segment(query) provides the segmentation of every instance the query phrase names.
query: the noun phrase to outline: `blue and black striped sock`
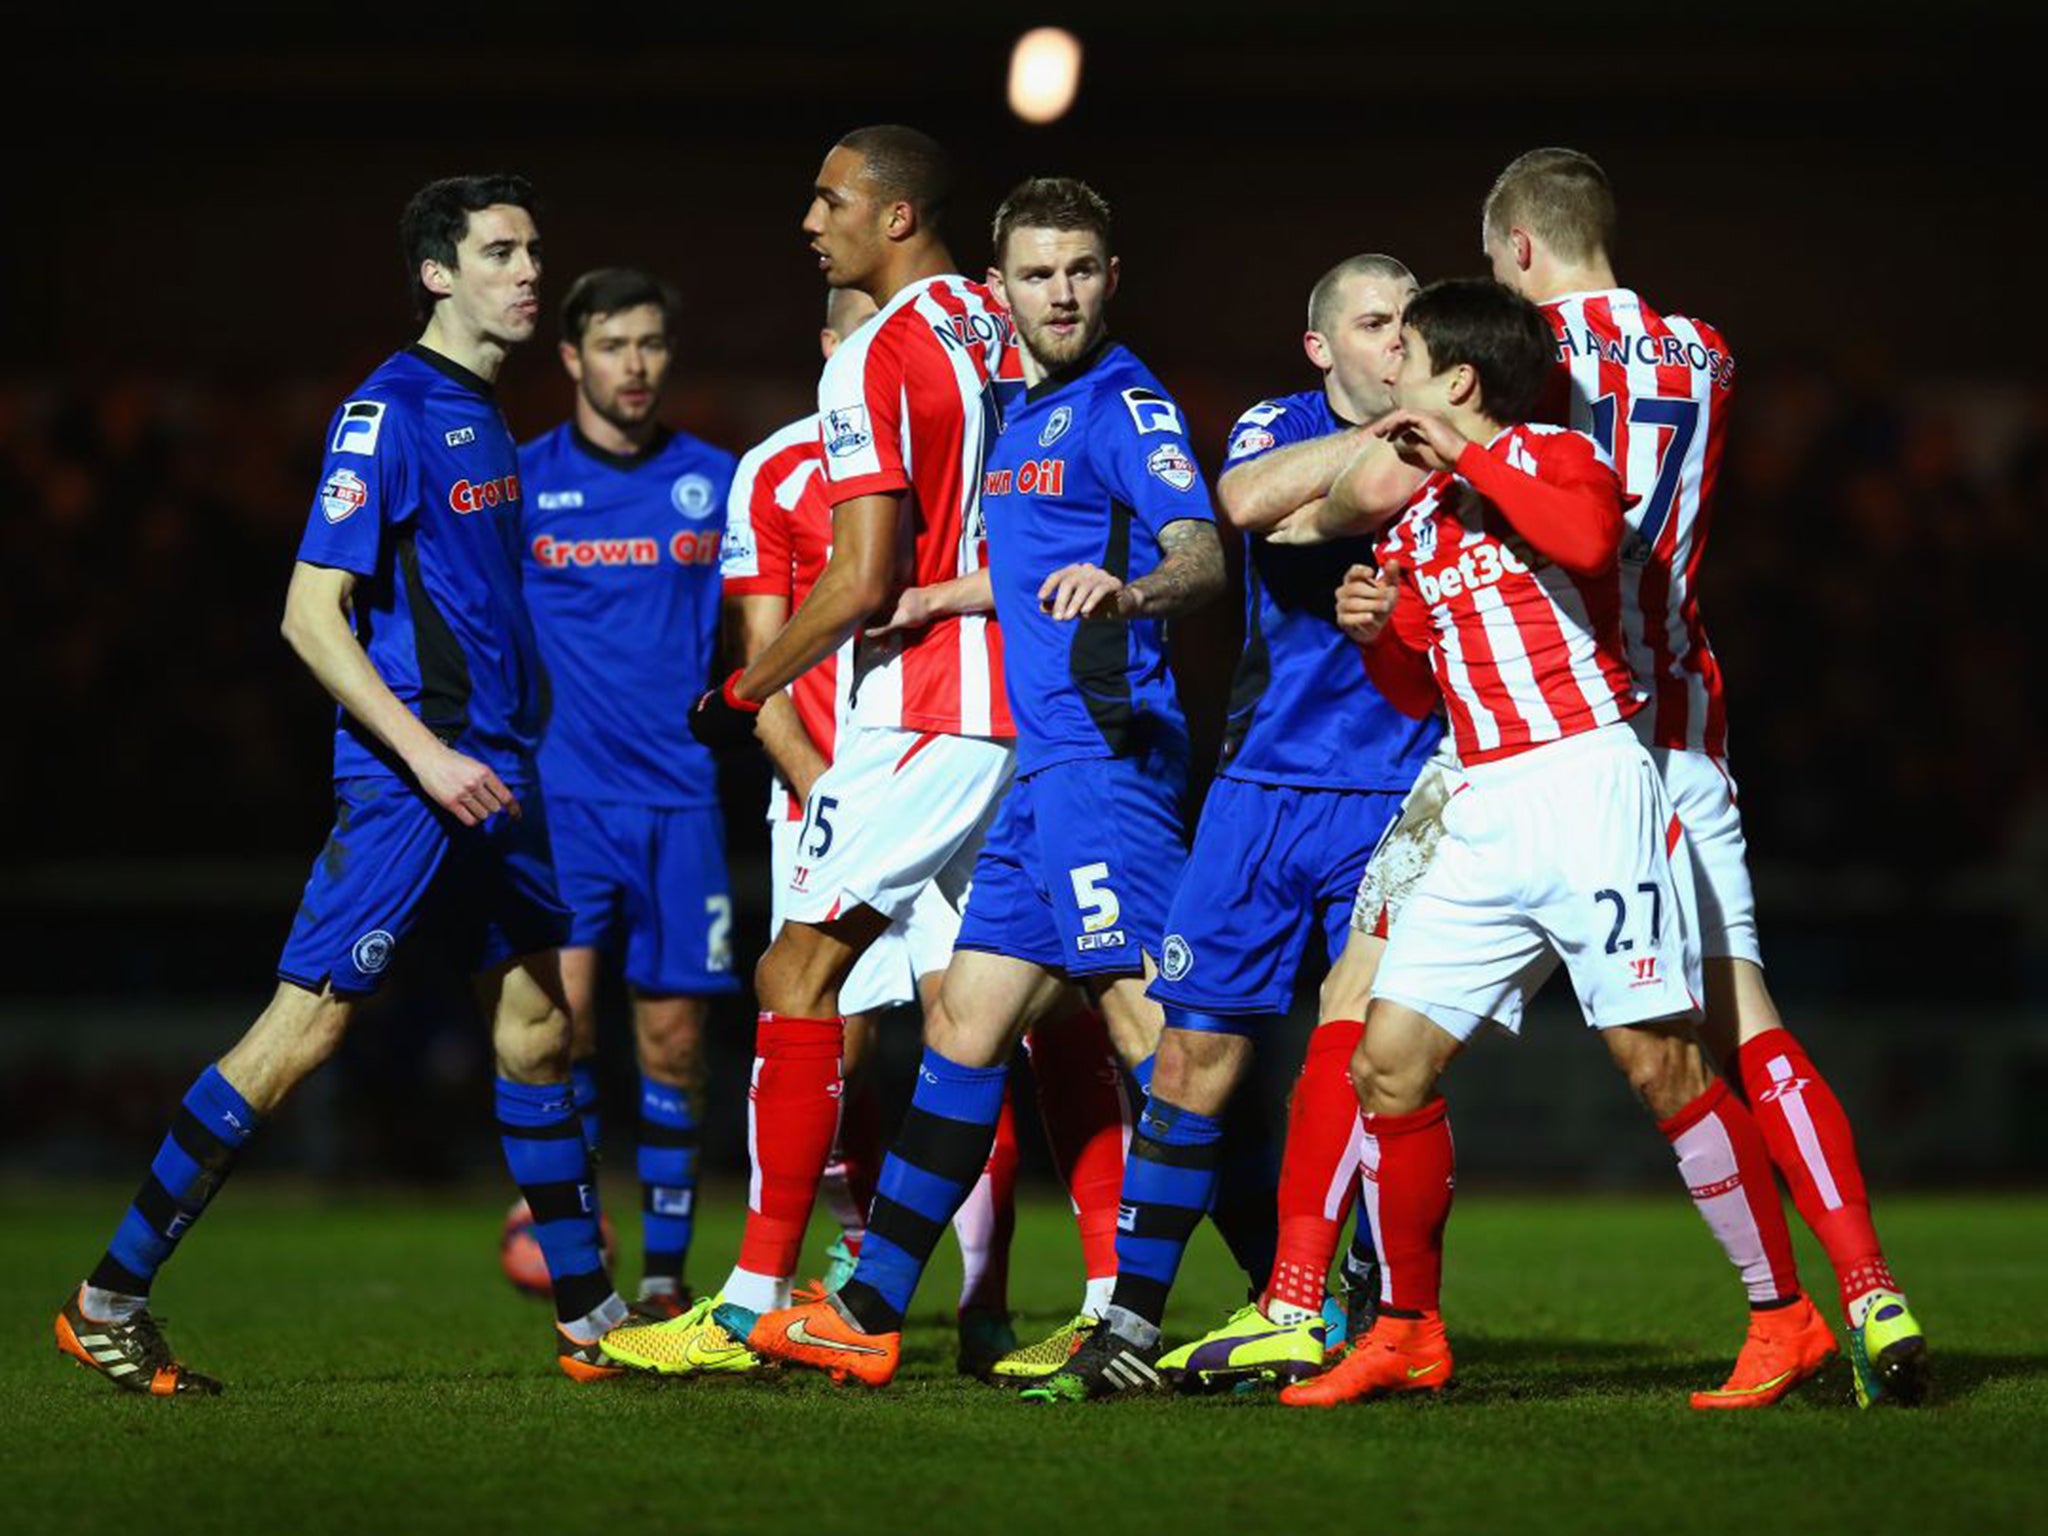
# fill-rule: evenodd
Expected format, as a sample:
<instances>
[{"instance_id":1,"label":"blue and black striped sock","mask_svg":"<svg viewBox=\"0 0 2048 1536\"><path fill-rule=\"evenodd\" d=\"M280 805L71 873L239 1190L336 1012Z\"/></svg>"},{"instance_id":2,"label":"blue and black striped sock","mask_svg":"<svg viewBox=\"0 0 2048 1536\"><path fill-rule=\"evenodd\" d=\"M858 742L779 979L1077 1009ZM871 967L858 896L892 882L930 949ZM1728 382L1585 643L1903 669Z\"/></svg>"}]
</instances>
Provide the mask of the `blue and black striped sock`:
<instances>
[{"instance_id":1,"label":"blue and black striped sock","mask_svg":"<svg viewBox=\"0 0 2048 1536\"><path fill-rule=\"evenodd\" d=\"M861 1328L878 1334L898 1331L924 1269L942 1234L980 1177L990 1153L1004 1098L1008 1064L981 1069L962 1066L926 1049L912 1100L891 1152L885 1157L856 1271L838 1295Z\"/></svg>"},{"instance_id":2,"label":"blue and black striped sock","mask_svg":"<svg viewBox=\"0 0 2048 1536\"><path fill-rule=\"evenodd\" d=\"M574 1061L571 1065L571 1087L583 1137L593 1170L601 1163L602 1118L594 1057Z\"/></svg>"},{"instance_id":3,"label":"blue and black striped sock","mask_svg":"<svg viewBox=\"0 0 2048 1536\"><path fill-rule=\"evenodd\" d=\"M643 1258L643 1295L649 1282L679 1291L693 1234L699 1139L696 1115L688 1089L661 1083L642 1074L637 1169L642 1188Z\"/></svg>"},{"instance_id":4,"label":"blue and black striped sock","mask_svg":"<svg viewBox=\"0 0 2048 1536\"><path fill-rule=\"evenodd\" d=\"M1214 1201L1222 1156L1222 1127L1218 1120L1148 1096L1129 1147L1119 1212L1117 1243L1118 1273L1110 1307L1149 1326L1155 1337L1187 1242Z\"/></svg>"},{"instance_id":5,"label":"blue and black striped sock","mask_svg":"<svg viewBox=\"0 0 2048 1536\"><path fill-rule=\"evenodd\" d=\"M565 1323L578 1321L606 1304L613 1290L605 1269L590 1161L570 1084L520 1084L500 1076L496 1084L496 1113L507 1166L532 1212L535 1234L550 1273L558 1319Z\"/></svg>"},{"instance_id":6,"label":"blue and black striped sock","mask_svg":"<svg viewBox=\"0 0 2048 1536\"><path fill-rule=\"evenodd\" d=\"M257 1129L258 1116L215 1066L209 1066L188 1090L172 1126L153 1159L149 1173L87 1284L97 1290L130 1297L146 1297L156 1274L228 1176L237 1155Z\"/></svg>"}]
</instances>

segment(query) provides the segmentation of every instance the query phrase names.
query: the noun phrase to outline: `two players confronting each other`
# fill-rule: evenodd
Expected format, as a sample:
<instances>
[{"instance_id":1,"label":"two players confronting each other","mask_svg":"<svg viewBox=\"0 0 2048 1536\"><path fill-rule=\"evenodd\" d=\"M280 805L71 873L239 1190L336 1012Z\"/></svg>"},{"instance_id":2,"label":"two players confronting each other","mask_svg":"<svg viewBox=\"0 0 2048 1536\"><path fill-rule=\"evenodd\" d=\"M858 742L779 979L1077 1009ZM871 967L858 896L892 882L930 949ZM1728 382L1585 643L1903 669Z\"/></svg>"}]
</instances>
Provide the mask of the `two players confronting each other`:
<instances>
[{"instance_id":1,"label":"two players confronting each other","mask_svg":"<svg viewBox=\"0 0 2048 1536\"><path fill-rule=\"evenodd\" d=\"M338 705L334 760L336 819L283 948L274 996L244 1036L195 1082L105 1254L55 1320L60 1349L121 1387L165 1396L219 1391L219 1383L179 1362L147 1308L153 1281L267 1117L338 1048L362 1001L378 988L397 950L420 946L472 974L496 1053L496 1107L507 1164L532 1208L553 1284L560 1368L578 1381L618 1374L596 1349L597 1337L627 1314L603 1265L590 1164L570 1086L571 1025L556 955L569 933L556 885L535 761L540 729L539 657L520 585L519 461L491 391L504 357L537 327L541 254L531 187L518 176L476 176L434 181L413 197L400 222L407 277L424 328L417 342L384 362L337 412L286 601L283 635Z\"/></svg>"}]
</instances>

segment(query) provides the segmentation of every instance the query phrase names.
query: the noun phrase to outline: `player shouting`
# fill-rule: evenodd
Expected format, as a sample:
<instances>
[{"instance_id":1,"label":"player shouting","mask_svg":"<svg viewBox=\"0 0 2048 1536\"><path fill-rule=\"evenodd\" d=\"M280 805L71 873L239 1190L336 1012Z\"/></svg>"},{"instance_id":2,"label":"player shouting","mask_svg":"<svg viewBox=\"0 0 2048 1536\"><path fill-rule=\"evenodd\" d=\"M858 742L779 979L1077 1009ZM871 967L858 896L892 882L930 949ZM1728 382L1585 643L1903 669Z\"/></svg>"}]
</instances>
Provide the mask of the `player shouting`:
<instances>
[{"instance_id":1,"label":"player shouting","mask_svg":"<svg viewBox=\"0 0 2048 1536\"><path fill-rule=\"evenodd\" d=\"M528 603L549 681L549 715L539 757L559 882L575 918L560 964L574 1028L573 1078L585 1133L595 1159L600 1135L595 1061L599 967L607 948L622 948L640 1071L636 1168L642 1191L643 1266L636 1311L673 1317L689 1299L683 1273L693 1229L708 998L737 990L730 955L731 906L714 762L687 729L687 704L709 683L717 643L720 588L717 563L733 456L659 420L673 357L675 294L644 272L610 267L580 276L562 304L560 358L577 388L572 419L520 448Z\"/></svg>"},{"instance_id":2,"label":"player shouting","mask_svg":"<svg viewBox=\"0 0 2048 1536\"><path fill-rule=\"evenodd\" d=\"M1176 406L1137 360L1106 337L1107 306L1118 283L1107 205L1072 178L1037 178L1014 188L995 218L996 291L1016 319L1029 387L1009 404L983 473L990 544L988 581L1003 629L1011 710L1018 723L1019 774L976 865L968 909L905 1123L883 1172L861 1261L846 1286L818 1301L761 1316L750 1337L756 1351L882 1385L899 1365L902 1319L943 1224L981 1167L1003 1098L1009 1059L1035 999L1061 976L1080 982L1098 1000L1120 1049L1133 1065L1152 1053L1162 1020L1144 992L1185 845L1180 804L1187 772L1187 731L1165 660L1161 620L1189 611L1220 591L1225 569L1207 498ZM1126 1170L1148 1161L1169 1175L1191 1137L1147 1105ZM1114 1301L1067 1369L1126 1358L1125 1318ZM1120 1295L1149 1235L1123 1229L1118 1240ZM1157 1359L1156 1335L1135 1345L1139 1358Z\"/></svg>"},{"instance_id":3,"label":"player shouting","mask_svg":"<svg viewBox=\"0 0 2048 1536\"><path fill-rule=\"evenodd\" d=\"M362 1000L376 990L398 949L419 940L475 974L478 1003L493 1020L497 1115L508 1165L534 1213L555 1296L559 1366L576 1381L615 1375L595 1340L627 1314L603 1267L590 1164L569 1083L570 1027L555 952L568 935L568 913L559 901L534 763L540 724L539 663L520 580L522 490L515 449L491 393L508 350L532 336L539 314L540 249L530 185L515 175L436 180L413 197L400 222L409 285L425 327L418 342L384 362L338 411L286 601L283 634L339 706L334 753L336 824L314 866L279 964L277 991L246 1035L194 1083L105 1255L55 1319L59 1348L122 1388L162 1396L219 1392L220 1384L178 1361L147 1308L153 1281L266 1117L337 1049Z\"/></svg>"},{"instance_id":4,"label":"player shouting","mask_svg":"<svg viewBox=\"0 0 2048 1536\"><path fill-rule=\"evenodd\" d=\"M1003 694L1000 638L985 616L936 614L928 625L855 644L851 726L811 788L780 930L755 971L759 1013L753 1079L753 1177L739 1260L718 1296L659 1329L623 1329L607 1343L613 1358L652 1369L676 1358L738 1364L755 1315L786 1305L803 1235L838 1124L844 1026L840 990L860 957L934 885L957 910L983 833L1012 771L1012 728ZM829 287L865 292L879 311L828 360L818 390L825 491L833 507L831 552L816 583L773 642L698 705L692 724L705 741L750 742L762 704L829 657L889 606L899 589L959 578L980 569L979 471L994 424L994 382L1010 345L1011 327L982 287L954 274L941 227L953 176L942 147L915 129L884 125L850 132L824 158L803 225Z\"/></svg>"},{"instance_id":5,"label":"player shouting","mask_svg":"<svg viewBox=\"0 0 2048 1536\"><path fill-rule=\"evenodd\" d=\"M1697 586L1735 379L1735 359L1720 334L1704 322L1660 313L1616 280L1610 256L1617 216L1610 184L1594 160L1570 149L1541 149L1522 156L1501 173L1484 204L1485 246L1497 278L1541 306L1557 334L1560 382L1569 388L1556 417L1591 436L1611 458L1632 500L1622 547L1622 624L1628 662L1649 703L1633 720L1685 828L1700 898L1705 996L1704 1040L1748 1101L1794 1204L1827 1253L1838 1277L1859 1404L1917 1404L1927 1388L1926 1341L1891 1274L1875 1229L1848 1118L1832 1089L1780 1018L1764 977L1737 795L1728 764L1724 685L1700 615Z\"/></svg>"},{"instance_id":6,"label":"player shouting","mask_svg":"<svg viewBox=\"0 0 2048 1536\"><path fill-rule=\"evenodd\" d=\"M1371 1330L1331 1373L1284 1389L1283 1402L1311 1407L1396 1392L1441 1390L1453 1373L1438 1303L1442 1240L1453 1184L1451 1134L1436 1079L1484 1022L1518 1031L1527 1000L1562 958L1586 1015L1670 1141L1694 1202L1742 1276L1752 1304L1750 1334L1728 1384L1693 1396L1694 1407L1755 1407L1777 1400L1836 1353L1828 1327L1801 1292L1763 1140L1745 1108L1711 1072L1695 1036L1699 967L1693 882L1681 832L1654 766L1625 722L1643 705L1621 654L1617 558L1623 528L1621 485L1588 438L1553 427L1523 426L1553 369L1550 329L1535 307L1492 281L1457 281L1426 288L1408 307L1395 412L1346 476L1358 505L1394 522L1377 549L1392 610L1357 627L1375 675L1394 699L1425 698L1432 671L1454 730L1464 778L1443 814L1443 840L1391 932L1353 1067L1364 1125L1361 1192L1381 1247L1383 1307ZM1417 490L1412 465L1431 472Z\"/></svg>"}]
</instances>

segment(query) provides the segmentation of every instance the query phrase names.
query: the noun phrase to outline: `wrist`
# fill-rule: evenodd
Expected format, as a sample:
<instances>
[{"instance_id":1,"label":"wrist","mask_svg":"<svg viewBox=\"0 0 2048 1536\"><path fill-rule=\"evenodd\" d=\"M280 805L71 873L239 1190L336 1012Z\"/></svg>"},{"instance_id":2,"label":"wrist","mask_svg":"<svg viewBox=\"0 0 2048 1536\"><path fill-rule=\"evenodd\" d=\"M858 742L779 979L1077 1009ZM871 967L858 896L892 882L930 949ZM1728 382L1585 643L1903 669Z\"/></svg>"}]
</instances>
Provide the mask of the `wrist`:
<instances>
[{"instance_id":1,"label":"wrist","mask_svg":"<svg viewBox=\"0 0 2048 1536\"><path fill-rule=\"evenodd\" d=\"M738 668L731 673L721 686L720 693L729 707L747 714L758 714L762 707L762 702L747 699L738 693L738 685L746 669Z\"/></svg>"}]
</instances>

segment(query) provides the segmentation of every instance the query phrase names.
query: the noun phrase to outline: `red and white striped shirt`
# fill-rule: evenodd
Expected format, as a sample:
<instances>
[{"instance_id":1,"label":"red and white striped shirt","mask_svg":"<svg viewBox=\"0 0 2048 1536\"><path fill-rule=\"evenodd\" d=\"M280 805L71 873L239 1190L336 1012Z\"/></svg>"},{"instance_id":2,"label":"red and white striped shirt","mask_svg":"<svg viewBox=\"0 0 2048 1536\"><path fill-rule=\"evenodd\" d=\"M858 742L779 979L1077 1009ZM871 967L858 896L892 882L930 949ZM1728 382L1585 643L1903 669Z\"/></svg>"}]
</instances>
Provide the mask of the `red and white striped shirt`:
<instances>
[{"instance_id":1,"label":"red and white striped shirt","mask_svg":"<svg viewBox=\"0 0 2048 1536\"><path fill-rule=\"evenodd\" d=\"M1621 493L1617 478L1588 438L1552 426L1521 425L1505 429L1483 448L1471 444L1460 457L1458 471L1433 474L1416 492L1377 546L1377 560L1401 565L1403 590L1394 610L1395 641L1427 655L1443 697L1461 761L1469 765L1497 759L1626 719L1643 703L1622 658L1617 577L1611 557L1597 575L1577 575L1540 555L1524 560L1530 544L1491 498L1507 498L1528 477L1569 495L1596 519L1603 509L1618 518Z\"/></svg>"},{"instance_id":2,"label":"red and white striped shirt","mask_svg":"<svg viewBox=\"0 0 2048 1536\"><path fill-rule=\"evenodd\" d=\"M984 458L998 427L994 381L1015 369L1014 326L986 288L956 275L920 279L902 290L829 358L818 387L827 499L835 506L876 493L904 493L896 580L900 587L928 585L970 574L986 565L985 536L979 499ZM1000 632L991 614L940 619L924 629L856 641L852 717L861 724L963 736L1014 736L1004 689Z\"/></svg>"},{"instance_id":3,"label":"red and white striped shirt","mask_svg":"<svg viewBox=\"0 0 2048 1536\"><path fill-rule=\"evenodd\" d=\"M807 597L829 558L832 536L832 508L826 497L818 419L814 414L785 426L742 456L731 487L721 562L724 594L729 598L764 594L785 598L792 611ZM834 755L839 729L849 705L852 640L797 679L788 690L806 732L828 763ZM801 819L802 806L780 781L771 797L771 818Z\"/></svg>"},{"instance_id":4,"label":"red and white striped shirt","mask_svg":"<svg viewBox=\"0 0 2048 1536\"><path fill-rule=\"evenodd\" d=\"M1542 305L1557 332L1561 367L1570 382L1568 409L1559 418L1593 438L1612 459L1631 502L1621 556L1624 641L1631 671L1650 697L1650 710L1637 722L1648 745L1727 755L1724 685L1699 612L1696 581L1705 544L1734 382L1735 362L1721 334L1702 321L1658 314L1627 288L1569 294Z\"/></svg>"}]
</instances>

